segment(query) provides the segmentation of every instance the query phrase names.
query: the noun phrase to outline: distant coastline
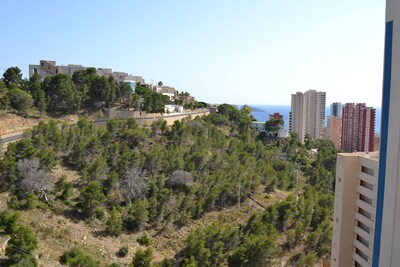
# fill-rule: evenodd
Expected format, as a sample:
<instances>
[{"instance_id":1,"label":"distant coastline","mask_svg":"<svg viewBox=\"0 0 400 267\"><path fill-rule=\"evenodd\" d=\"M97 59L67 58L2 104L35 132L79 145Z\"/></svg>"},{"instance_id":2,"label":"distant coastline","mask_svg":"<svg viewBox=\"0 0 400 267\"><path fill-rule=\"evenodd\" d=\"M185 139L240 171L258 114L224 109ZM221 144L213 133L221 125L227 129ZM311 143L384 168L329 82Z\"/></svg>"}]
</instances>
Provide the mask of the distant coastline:
<instances>
[{"instance_id":1,"label":"distant coastline","mask_svg":"<svg viewBox=\"0 0 400 267\"><path fill-rule=\"evenodd\" d=\"M258 108L254 106L250 106L249 104L249 106L252 110L254 112L267 112L265 110Z\"/></svg>"},{"instance_id":2,"label":"distant coastline","mask_svg":"<svg viewBox=\"0 0 400 267\"><path fill-rule=\"evenodd\" d=\"M251 114L255 117L257 121L264 122L268 120L269 118L269 114L274 114L272 113L279 112L282 116L283 114L284 121L284 125L286 132L288 129L289 119L290 105L252 105L248 104L253 110ZM381 117L381 108L376 108L375 132L375 134L376 134L380 133ZM330 115L330 108L328 105L325 110L326 117ZM239 108L243 105L238 105ZM325 117L325 126L326 124L326 119Z\"/></svg>"}]
</instances>

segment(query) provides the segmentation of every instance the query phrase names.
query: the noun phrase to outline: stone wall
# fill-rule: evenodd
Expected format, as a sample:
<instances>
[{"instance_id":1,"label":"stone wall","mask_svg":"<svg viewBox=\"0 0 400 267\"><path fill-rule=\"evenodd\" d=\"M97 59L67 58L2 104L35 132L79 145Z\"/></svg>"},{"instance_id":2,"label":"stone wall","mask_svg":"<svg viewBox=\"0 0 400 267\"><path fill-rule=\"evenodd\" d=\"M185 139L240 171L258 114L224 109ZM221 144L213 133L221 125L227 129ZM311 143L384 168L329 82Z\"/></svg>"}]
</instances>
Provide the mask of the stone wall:
<instances>
[{"instance_id":1,"label":"stone wall","mask_svg":"<svg viewBox=\"0 0 400 267\"><path fill-rule=\"evenodd\" d=\"M125 110L107 109L105 111L105 118L104 120L112 118L121 119L135 118L136 122L141 126L146 125L150 125L154 121L158 119L163 119L167 121L167 125L172 125L176 120L180 120L189 116L193 117L200 116L205 116L210 113L208 109L199 109L191 111L186 111L182 113L163 114L159 113L150 113L146 114L145 112Z\"/></svg>"}]
</instances>

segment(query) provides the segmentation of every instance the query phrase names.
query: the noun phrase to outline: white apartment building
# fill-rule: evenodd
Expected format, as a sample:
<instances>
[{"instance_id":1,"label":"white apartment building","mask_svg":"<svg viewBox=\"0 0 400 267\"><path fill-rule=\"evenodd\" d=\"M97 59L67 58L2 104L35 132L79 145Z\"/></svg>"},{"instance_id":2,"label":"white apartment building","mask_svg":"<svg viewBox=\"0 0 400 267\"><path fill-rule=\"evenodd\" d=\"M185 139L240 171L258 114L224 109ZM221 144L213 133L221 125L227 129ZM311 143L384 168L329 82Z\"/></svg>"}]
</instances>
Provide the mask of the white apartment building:
<instances>
[{"instance_id":1,"label":"white apartment building","mask_svg":"<svg viewBox=\"0 0 400 267\"><path fill-rule=\"evenodd\" d=\"M89 67L87 67L80 65L69 64L65 66L63 65L56 65L56 61L40 60L39 65L29 64L29 78L34 74L39 74L44 80L47 76L51 76L59 74L64 74L73 75L74 72L80 70L85 70ZM145 82L142 76L132 76L125 72L114 72L109 68L97 68L96 71L97 75L107 77L113 76L118 83L127 83L134 89L138 83L144 84Z\"/></svg>"},{"instance_id":2,"label":"white apartment building","mask_svg":"<svg viewBox=\"0 0 400 267\"><path fill-rule=\"evenodd\" d=\"M291 95L291 111L289 114L289 133L295 132L298 133L300 140L303 141L306 134L309 134L312 138L317 139L321 139L323 135L324 122L325 116L325 111L326 93L313 90L309 90L304 93L300 92Z\"/></svg>"},{"instance_id":3,"label":"white apartment building","mask_svg":"<svg viewBox=\"0 0 400 267\"><path fill-rule=\"evenodd\" d=\"M335 197L333 224L333 231L331 257L331 267L364 266L362 267L372 266L375 221L376 217L377 190L379 167L378 152L360 152L356 153L344 153L338 154L337 159Z\"/></svg>"},{"instance_id":4,"label":"white apartment building","mask_svg":"<svg viewBox=\"0 0 400 267\"><path fill-rule=\"evenodd\" d=\"M171 101L173 101L177 95L177 91L174 87L164 86L157 86L153 87L153 89L154 92L160 93L169 97Z\"/></svg>"}]
</instances>

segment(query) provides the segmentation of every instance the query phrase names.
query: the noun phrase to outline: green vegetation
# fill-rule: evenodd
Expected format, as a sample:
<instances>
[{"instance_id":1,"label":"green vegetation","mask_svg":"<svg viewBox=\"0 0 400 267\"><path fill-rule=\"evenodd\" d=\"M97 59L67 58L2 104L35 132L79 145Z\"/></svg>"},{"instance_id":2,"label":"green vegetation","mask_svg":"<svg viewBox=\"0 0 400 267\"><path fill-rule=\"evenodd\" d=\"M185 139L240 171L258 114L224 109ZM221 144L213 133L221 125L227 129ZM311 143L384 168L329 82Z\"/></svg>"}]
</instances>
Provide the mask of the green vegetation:
<instances>
[{"instance_id":1,"label":"green vegetation","mask_svg":"<svg viewBox=\"0 0 400 267\"><path fill-rule=\"evenodd\" d=\"M116 255L119 257L124 257L128 254L129 250L128 246L124 246L122 247L117 251Z\"/></svg>"},{"instance_id":2,"label":"green vegetation","mask_svg":"<svg viewBox=\"0 0 400 267\"><path fill-rule=\"evenodd\" d=\"M7 244L6 249L6 254L10 259L14 261L19 262L26 259L29 259L29 262L33 262L32 253L37 247L38 243L35 236L30 228L26 226L21 225L17 225L13 230L11 237Z\"/></svg>"},{"instance_id":3,"label":"green vegetation","mask_svg":"<svg viewBox=\"0 0 400 267\"><path fill-rule=\"evenodd\" d=\"M148 127L139 127L133 118L125 121L109 120L104 127L98 127L85 116L75 124L41 123L25 134L24 138L9 145L0 162L0 190L11 192L10 208L23 210L39 208L48 211L53 211L89 225L94 222L102 229L104 235L115 237L153 229L160 231L168 227L181 227L211 211L218 212L227 208L239 207L258 193L266 197L277 189L291 192L287 198L265 207L242 224L233 221L196 228L191 231L186 240L181 252L177 251L176 261L167 259L156 264L160 266L171 266L176 263L182 266L274 266L283 255L290 255L292 261L303 267L329 255L330 246L336 152L333 145L326 141L315 141L302 144L294 133L281 143L265 144L257 139L257 133L249 128L252 119L250 115L251 109L245 105L239 110L227 104L218 106L218 112L205 117L188 118L176 122L170 127L163 121L157 121ZM31 84L36 91L45 90L47 100L54 82L59 90L76 90L71 99L59 99L53 94L58 104L46 103L47 107L55 112L76 112L80 105L89 105L96 94L96 102L128 101L129 96L104 79L97 78L91 69L69 77L61 76L45 80L43 85ZM139 233L137 241L146 246L145 250L137 249L131 262L132 266L151 266L157 244L149 236ZM78 248L72 248L61 257L61 262L69 266L100 266ZM19 227L15 227L18 215L4 211L0 217L0 226L4 233L14 235ZM80 178L71 182L65 176L59 177L54 176L55 167L59 165L77 172ZM149 109L155 108L160 99L145 88L139 87L137 94L150 103ZM36 240L29 234L21 237L30 255L37 245ZM22 260L21 256L10 251L7 255L12 259ZM118 255L128 255L127 247L119 249ZM103 86L106 93L102 94L95 90ZM309 148L317 148L317 155L310 153ZM302 248L301 256L295 252L298 247ZM72 106L63 101L75 102ZM96 86L90 87L95 80Z\"/></svg>"},{"instance_id":4,"label":"green vegetation","mask_svg":"<svg viewBox=\"0 0 400 267\"><path fill-rule=\"evenodd\" d=\"M84 253L83 251L78 248L75 247L70 250L65 252L61 257L61 263L65 264L65 265L73 267L77 266L92 267L99 267L100 265L89 256Z\"/></svg>"},{"instance_id":5,"label":"green vegetation","mask_svg":"<svg viewBox=\"0 0 400 267\"><path fill-rule=\"evenodd\" d=\"M151 263L153 259L153 253L151 248L146 248L145 250L139 249L136 252L133 258L132 262L132 266L135 267L151 267L152 265Z\"/></svg>"},{"instance_id":6,"label":"green vegetation","mask_svg":"<svg viewBox=\"0 0 400 267\"><path fill-rule=\"evenodd\" d=\"M148 246L152 244L152 240L149 236L145 235L143 235L143 236L137 239L137 242L141 245Z\"/></svg>"},{"instance_id":7,"label":"green vegetation","mask_svg":"<svg viewBox=\"0 0 400 267\"><path fill-rule=\"evenodd\" d=\"M89 68L85 70L76 71L73 75L61 74L46 77L43 81L39 75L35 74L28 80L23 80L21 70L17 67L11 67L6 70L0 83L0 111L6 112L11 109L16 111L19 115L28 116L31 108L35 107L42 117L46 112L53 115L66 114L74 114L86 109L97 108L100 106L111 107L117 106L127 108L132 108L150 113L164 113L164 106L170 102L169 97L152 91L143 85L138 84L135 92L133 92L129 84L125 83L118 84L112 76L107 78L98 76L95 68ZM187 108L195 108L204 107L204 103L195 102L190 104Z\"/></svg>"}]
</instances>

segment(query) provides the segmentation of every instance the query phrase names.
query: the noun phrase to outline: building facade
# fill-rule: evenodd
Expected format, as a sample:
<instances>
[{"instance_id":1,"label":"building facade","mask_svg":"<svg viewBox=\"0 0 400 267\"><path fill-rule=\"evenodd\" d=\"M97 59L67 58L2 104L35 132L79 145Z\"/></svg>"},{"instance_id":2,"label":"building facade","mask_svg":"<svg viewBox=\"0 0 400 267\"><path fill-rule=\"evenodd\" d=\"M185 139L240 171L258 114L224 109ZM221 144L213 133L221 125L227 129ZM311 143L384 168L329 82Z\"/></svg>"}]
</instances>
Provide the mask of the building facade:
<instances>
[{"instance_id":1,"label":"building facade","mask_svg":"<svg viewBox=\"0 0 400 267\"><path fill-rule=\"evenodd\" d=\"M351 152L358 151L360 152L367 151L371 152L374 151L374 139L375 117L375 109L370 107L366 107L365 103L360 103L356 104L352 103L346 103L343 109L342 120L341 143L341 148L347 152Z\"/></svg>"},{"instance_id":2,"label":"building facade","mask_svg":"<svg viewBox=\"0 0 400 267\"><path fill-rule=\"evenodd\" d=\"M35 74L39 74L43 80L44 79L49 76L60 74L67 74L72 76L75 71L85 70L89 68L81 65L68 64L67 66L61 65L56 65L56 61L40 60L39 65L29 64L29 77ZM99 76L109 77L113 76L116 81L120 84L123 83L128 83L131 87L133 91L134 91L138 83L144 84L145 82L142 76L132 76L127 73L123 72L113 72L112 69L106 68L98 68L95 73Z\"/></svg>"},{"instance_id":3,"label":"building facade","mask_svg":"<svg viewBox=\"0 0 400 267\"><path fill-rule=\"evenodd\" d=\"M376 214L377 192L379 167L378 152L366 153L368 152L360 152L356 153L344 153L338 154L337 159L335 193L335 198L333 224L333 231L331 255L331 267L361 266L366 267L372 265L374 237L374 233Z\"/></svg>"},{"instance_id":4,"label":"building facade","mask_svg":"<svg viewBox=\"0 0 400 267\"><path fill-rule=\"evenodd\" d=\"M323 131L325 115L326 92L319 92L315 90L309 90L304 93L297 92L291 96L291 111L289 114L289 133L296 132L299 136L300 140L304 141L304 138L306 134L310 135L313 139L321 139L323 135Z\"/></svg>"},{"instance_id":5,"label":"building facade","mask_svg":"<svg viewBox=\"0 0 400 267\"><path fill-rule=\"evenodd\" d=\"M399 167L400 165L400 105L398 100L400 99L400 77L398 74L400 70L400 0L386 0L386 25L385 34L383 84L382 105L381 133L378 190L376 216L375 233L373 255L373 267L384 266L399 266L400 262L400 171Z\"/></svg>"},{"instance_id":6,"label":"building facade","mask_svg":"<svg viewBox=\"0 0 400 267\"><path fill-rule=\"evenodd\" d=\"M88 67L84 67L81 65L76 65L70 64L65 66L61 65L62 66L57 66L55 61L40 60L40 61L39 65L29 65L29 77L30 77L34 74L39 74L44 80L47 76L51 76L59 74L65 74L72 75L75 71L88 69L86 68Z\"/></svg>"},{"instance_id":7,"label":"building facade","mask_svg":"<svg viewBox=\"0 0 400 267\"><path fill-rule=\"evenodd\" d=\"M173 87L172 87L161 85L162 86L157 86L153 87L153 91L159 93L160 93L169 97L170 99L170 101L172 101L176 98L178 94L177 90Z\"/></svg>"},{"instance_id":8,"label":"building facade","mask_svg":"<svg viewBox=\"0 0 400 267\"><path fill-rule=\"evenodd\" d=\"M341 103L339 102L335 102L330 105L330 116L342 117L342 108L343 108Z\"/></svg>"},{"instance_id":9,"label":"building facade","mask_svg":"<svg viewBox=\"0 0 400 267\"><path fill-rule=\"evenodd\" d=\"M398 74L400 70L400 0L386 0L386 13L383 82L381 128L379 161L375 162L356 160L348 154L339 154L337 162L334 221L331 266L355 266L394 267L399 266L400 260L400 137L400 106L398 102L400 98L400 78ZM358 230L351 232L349 226L353 227ZM355 205L353 200L355 197L357 201ZM350 184L344 184L347 180ZM354 168L358 169L356 174Z\"/></svg>"},{"instance_id":10,"label":"building facade","mask_svg":"<svg viewBox=\"0 0 400 267\"><path fill-rule=\"evenodd\" d=\"M342 123L342 119L341 117L333 116L328 116L327 121L326 139L330 140L334 144L335 148L339 149L341 146L341 135Z\"/></svg>"}]
</instances>

